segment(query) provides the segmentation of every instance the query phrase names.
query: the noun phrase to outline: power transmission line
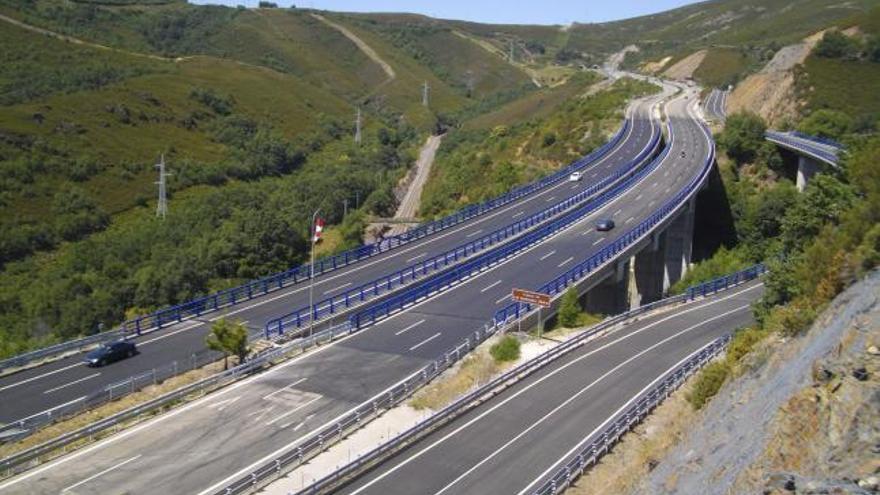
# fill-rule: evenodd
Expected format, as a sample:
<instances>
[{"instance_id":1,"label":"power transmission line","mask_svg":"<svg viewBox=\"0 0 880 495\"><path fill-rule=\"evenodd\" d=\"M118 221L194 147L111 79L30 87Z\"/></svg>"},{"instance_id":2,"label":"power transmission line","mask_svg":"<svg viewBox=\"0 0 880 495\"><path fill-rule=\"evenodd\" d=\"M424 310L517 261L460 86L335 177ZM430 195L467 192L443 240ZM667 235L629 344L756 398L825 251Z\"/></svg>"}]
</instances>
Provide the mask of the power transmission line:
<instances>
[{"instance_id":1,"label":"power transmission line","mask_svg":"<svg viewBox=\"0 0 880 495\"><path fill-rule=\"evenodd\" d=\"M159 187L159 195L156 216L164 219L166 216L168 211L167 194L167 177L171 174L166 171L166 166L163 153L160 157L160 161L156 165L159 171L159 179L156 183Z\"/></svg>"}]
</instances>

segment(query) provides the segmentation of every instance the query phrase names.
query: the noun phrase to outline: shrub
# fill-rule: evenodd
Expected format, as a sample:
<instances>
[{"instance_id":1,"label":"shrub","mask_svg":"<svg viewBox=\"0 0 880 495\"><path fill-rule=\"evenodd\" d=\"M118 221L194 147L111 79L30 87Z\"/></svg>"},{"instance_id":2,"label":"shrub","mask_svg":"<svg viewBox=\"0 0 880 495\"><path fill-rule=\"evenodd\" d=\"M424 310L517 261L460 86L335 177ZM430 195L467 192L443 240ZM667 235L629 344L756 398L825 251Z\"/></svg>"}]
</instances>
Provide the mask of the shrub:
<instances>
[{"instance_id":1,"label":"shrub","mask_svg":"<svg viewBox=\"0 0 880 495\"><path fill-rule=\"evenodd\" d=\"M687 394L687 399L696 410L701 409L720 389L729 374L728 366L722 361L710 363L699 374L696 379L693 390Z\"/></svg>"},{"instance_id":2,"label":"shrub","mask_svg":"<svg viewBox=\"0 0 880 495\"><path fill-rule=\"evenodd\" d=\"M516 337L509 335L505 335L501 340L490 347L490 353L496 362L503 362L514 361L520 357L520 342Z\"/></svg>"},{"instance_id":3,"label":"shrub","mask_svg":"<svg viewBox=\"0 0 880 495\"><path fill-rule=\"evenodd\" d=\"M728 118L724 130L718 137L718 143L726 150L727 154L739 164L747 163L753 161L764 143L764 134L766 130L766 125L763 119L756 114L748 112L741 112L732 115Z\"/></svg>"},{"instance_id":4,"label":"shrub","mask_svg":"<svg viewBox=\"0 0 880 495\"><path fill-rule=\"evenodd\" d=\"M570 328L577 325L579 314L581 310L578 299L578 294L575 288L572 287L567 290L562 299L559 314L559 321L562 326Z\"/></svg>"},{"instance_id":5,"label":"shrub","mask_svg":"<svg viewBox=\"0 0 880 495\"><path fill-rule=\"evenodd\" d=\"M854 40L839 31L830 31L825 33L822 39L815 47L814 52L817 56L828 58L836 58L853 59L857 57L859 49L858 43Z\"/></svg>"}]
</instances>

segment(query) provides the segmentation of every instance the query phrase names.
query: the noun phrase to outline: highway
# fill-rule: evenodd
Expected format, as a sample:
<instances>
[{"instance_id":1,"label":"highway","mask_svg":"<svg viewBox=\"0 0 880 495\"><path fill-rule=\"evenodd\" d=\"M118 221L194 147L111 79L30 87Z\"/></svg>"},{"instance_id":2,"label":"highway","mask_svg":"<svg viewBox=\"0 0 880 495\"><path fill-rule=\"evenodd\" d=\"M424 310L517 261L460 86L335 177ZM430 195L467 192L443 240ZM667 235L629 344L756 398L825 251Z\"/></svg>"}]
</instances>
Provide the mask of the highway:
<instances>
[{"instance_id":1,"label":"highway","mask_svg":"<svg viewBox=\"0 0 880 495\"><path fill-rule=\"evenodd\" d=\"M102 441L0 484L1 493L56 493L63 490L76 493L210 493L290 448L307 435L331 423L353 407L373 397L442 354L492 317L495 310L506 303L512 286L535 287L614 240L628 226L637 224L700 172L709 152L709 141L690 113L694 99L678 99L666 106L675 131L670 153L661 165L621 195L570 228L449 290L391 317L366 330L337 341ZM597 232L592 225L599 219L610 217L618 221L619 231Z\"/></svg>"},{"instance_id":2,"label":"highway","mask_svg":"<svg viewBox=\"0 0 880 495\"><path fill-rule=\"evenodd\" d=\"M136 338L141 353L133 358L98 369L85 367L79 354L0 378L0 422L8 423L82 398L107 386L173 362L188 363L194 353L205 352L204 342L213 321L225 315L244 321L254 334L259 333L267 320L308 305L308 284L298 284L211 314L172 325ZM561 201L609 175L645 148L659 131L659 124L650 117L650 108L659 97L651 96L632 106L630 129L622 141L603 157L586 167L584 181L574 184L562 181L496 210L470 220L460 225L317 278L313 292L317 301L351 287L366 283L417 261L449 250L475 238L475 234L486 234Z\"/></svg>"},{"instance_id":3,"label":"highway","mask_svg":"<svg viewBox=\"0 0 880 495\"><path fill-rule=\"evenodd\" d=\"M358 478L338 492L349 495L386 494L492 494L507 495L528 493L541 485L570 456L589 441L622 410L650 390L651 386L686 357L715 339L752 322L751 304L764 291L760 281L753 282L668 311L661 311L635 321L604 337L589 342L431 433Z\"/></svg>"},{"instance_id":4,"label":"highway","mask_svg":"<svg viewBox=\"0 0 880 495\"><path fill-rule=\"evenodd\" d=\"M709 117L722 120L726 119L726 103L729 92L717 89L713 89L707 97L705 101L704 109Z\"/></svg>"}]
</instances>

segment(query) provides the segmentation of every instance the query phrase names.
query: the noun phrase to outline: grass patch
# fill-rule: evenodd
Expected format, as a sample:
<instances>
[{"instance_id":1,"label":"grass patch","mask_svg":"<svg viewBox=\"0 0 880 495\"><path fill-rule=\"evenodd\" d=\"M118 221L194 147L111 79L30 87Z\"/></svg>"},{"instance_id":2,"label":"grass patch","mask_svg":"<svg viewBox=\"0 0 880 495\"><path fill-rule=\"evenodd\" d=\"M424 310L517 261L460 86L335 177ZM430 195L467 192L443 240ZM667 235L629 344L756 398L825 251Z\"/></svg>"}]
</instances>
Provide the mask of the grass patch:
<instances>
[{"instance_id":1,"label":"grass patch","mask_svg":"<svg viewBox=\"0 0 880 495\"><path fill-rule=\"evenodd\" d=\"M454 368L445 376L441 376L432 383L422 389L411 399L410 404L414 409L419 410L429 409L438 410L451 402L463 394L487 382L510 365L509 362L501 363L495 360L489 353L487 348L482 346L471 354L463 359L458 367Z\"/></svg>"},{"instance_id":2,"label":"grass patch","mask_svg":"<svg viewBox=\"0 0 880 495\"><path fill-rule=\"evenodd\" d=\"M742 50L727 48L713 48L708 50L707 55L694 73L694 78L709 87L724 87L736 83L751 64L749 58Z\"/></svg>"},{"instance_id":3,"label":"grass patch","mask_svg":"<svg viewBox=\"0 0 880 495\"><path fill-rule=\"evenodd\" d=\"M805 99L809 110L831 109L845 112L856 119L862 116L877 116L880 112L880 91L877 91L877 83L880 79L880 63L850 61L810 56L806 61L800 74L796 78L796 86L799 96Z\"/></svg>"}]
</instances>

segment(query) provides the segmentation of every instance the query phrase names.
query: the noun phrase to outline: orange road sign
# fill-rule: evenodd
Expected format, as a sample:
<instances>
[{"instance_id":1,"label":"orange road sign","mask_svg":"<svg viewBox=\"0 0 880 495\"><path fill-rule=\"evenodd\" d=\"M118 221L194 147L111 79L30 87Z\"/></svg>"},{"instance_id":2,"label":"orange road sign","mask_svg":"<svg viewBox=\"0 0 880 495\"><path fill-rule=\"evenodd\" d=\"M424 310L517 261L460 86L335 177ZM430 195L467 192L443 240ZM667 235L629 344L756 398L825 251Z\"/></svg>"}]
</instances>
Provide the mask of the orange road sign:
<instances>
[{"instance_id":1,"label":"orange road sign","mask_svg":"<svg viewBox=\"0 0 880 495\"><path fill-rule=\"evenodd\" d=\"M512 291L512 299L515 301L538 305L544 307L549 307L551 296L548 294L521 289L514 288Z\"/></svg>"}]
</instances>

